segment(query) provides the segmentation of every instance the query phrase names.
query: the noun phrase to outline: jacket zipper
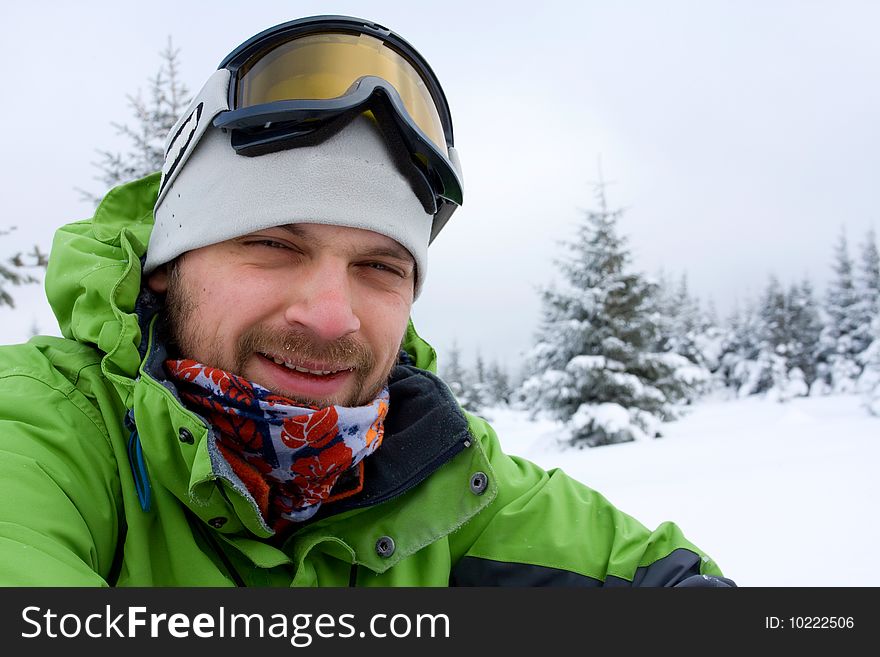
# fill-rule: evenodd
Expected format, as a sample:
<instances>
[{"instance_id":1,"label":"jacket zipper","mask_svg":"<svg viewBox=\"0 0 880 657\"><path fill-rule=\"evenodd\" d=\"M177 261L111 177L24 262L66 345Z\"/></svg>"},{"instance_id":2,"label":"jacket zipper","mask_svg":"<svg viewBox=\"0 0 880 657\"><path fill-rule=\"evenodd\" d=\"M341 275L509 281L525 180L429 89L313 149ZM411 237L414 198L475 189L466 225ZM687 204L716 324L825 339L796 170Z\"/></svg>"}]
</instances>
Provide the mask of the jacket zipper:
<instances>
[{"instance_id":1,"label":"jacket zipper","mask_svg":"<svg viewBox=\"0 0 880 657\"><path fill-rule=\"evenodd\" d=\"M220 559L230 579L235 583L236 587L245 587L247 586L243 579L214 535L204 526L199 518L191 518L190 524L195 523L198 531L207 542L208 542Z\"/></svg>"}]
</instances>

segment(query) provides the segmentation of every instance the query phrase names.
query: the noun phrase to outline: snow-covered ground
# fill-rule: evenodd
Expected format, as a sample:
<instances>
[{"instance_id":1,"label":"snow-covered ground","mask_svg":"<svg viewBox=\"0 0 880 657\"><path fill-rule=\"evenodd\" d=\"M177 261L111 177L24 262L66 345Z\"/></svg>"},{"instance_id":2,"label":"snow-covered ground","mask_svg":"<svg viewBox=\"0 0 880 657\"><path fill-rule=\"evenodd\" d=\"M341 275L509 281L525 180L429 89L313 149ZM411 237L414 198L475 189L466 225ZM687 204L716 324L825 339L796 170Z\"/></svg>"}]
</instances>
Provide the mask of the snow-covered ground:
<instances>
[{"instance_id":1,"label":"snow-covered ground","mask_svg":"<svg viewBox=\"0 0 880 657\"><path fill-rule=\"evenodd\" d=\"M598 491L618 507L651 528L668 519L680 526L688 538L715 559L725 574L742 586L880 586L880 508L880 418L868 416L855 395L800 398L781 404L757 397L728 401L704 401L692 407L682 419L665 425L661 439L588 449L563 448L555 441L560 427L549 421L530 422L523 411L490 408L484 415L490 417L506 451L529 459L546 468L558 467Z\"/></svg>"}]
</instances>

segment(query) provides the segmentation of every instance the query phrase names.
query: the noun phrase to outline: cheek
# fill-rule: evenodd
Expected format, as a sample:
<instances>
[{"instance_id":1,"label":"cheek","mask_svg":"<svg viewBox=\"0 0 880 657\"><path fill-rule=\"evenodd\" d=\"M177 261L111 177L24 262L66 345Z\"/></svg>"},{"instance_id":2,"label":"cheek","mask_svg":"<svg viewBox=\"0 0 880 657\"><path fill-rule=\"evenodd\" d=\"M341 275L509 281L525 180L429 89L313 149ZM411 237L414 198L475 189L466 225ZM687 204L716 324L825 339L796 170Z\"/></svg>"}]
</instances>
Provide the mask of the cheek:
<instances>
[{"instance_id":1,"label":"cheek","mask_svg":"<svg viewBox=\"0 0 880 657\"><path fill-rule=\"evenodd\" d=\"M273 278L237 263L235 253L220 248L217 253L211 253L211 258L200 261L190 274L191 287L201 300L203 306L212 317L236 317L254 312L261 305L273 298L271 286Z\"/></svg>"},{"instance_id":2,"label":"cheek","mask_svg":"<svg viewBox=\"0 0 880 657\"><path fill-rule=\"evenodd\" d=\"M396 359L407 326L411 308L411 304L401 301L386 303L376 303L368 305L365 312L360 315L362 331L370 342L377 359L383 366Z\"/></svg>"},{"instance_id":3,"label":"cheek","mask_svg":"<svg viewBox=\"0 0 880 657\"><path fill-rule=\"evenodd\" d=\"M261 319L261 309L269 295L264 285L243 275L241 271L229 271L220 266L195 268L189 272L191 281L187 291L196 305L194 314L191 320L204 341L209 341L214 347L220 347L223 352L227 352L245 330Z\"/></svg>"}]
</instances>

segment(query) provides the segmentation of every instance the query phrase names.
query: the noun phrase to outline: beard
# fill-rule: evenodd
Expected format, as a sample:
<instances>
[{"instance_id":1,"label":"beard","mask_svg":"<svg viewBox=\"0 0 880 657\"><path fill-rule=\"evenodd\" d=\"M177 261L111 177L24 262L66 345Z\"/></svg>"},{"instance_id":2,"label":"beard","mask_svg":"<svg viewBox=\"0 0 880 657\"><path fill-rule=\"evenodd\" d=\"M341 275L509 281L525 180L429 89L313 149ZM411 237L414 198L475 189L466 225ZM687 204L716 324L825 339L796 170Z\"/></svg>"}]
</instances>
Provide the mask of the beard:
<instances>
[{"instance_id":1,"label":"beard","mask_svg":"<svg viewBox=\"0 0 880 657\"><path fill-rule=\"evenodd\" d=\"M332 363L335 370L350 369L354 375L354 387L350 394L341 399L316 399L302 397L266 382L252 381L278 395L285 397L299 405L324 407L334 405L353 407L367 405L375 399L387 383L396 357L379 370L373 351L367 344L349 336L344 336L331 342L318 340L306 330L283 329L257 324L250 327L237 339L232 354L224 354L221 346L207 336L199 324L198 306L180 272L179 260L169 264L168 286L162 315L163 335L170 357L195 359L203 364L246 378L247 363L258 354L289 354L307 362Z\"/></svg>"}]
</instances>

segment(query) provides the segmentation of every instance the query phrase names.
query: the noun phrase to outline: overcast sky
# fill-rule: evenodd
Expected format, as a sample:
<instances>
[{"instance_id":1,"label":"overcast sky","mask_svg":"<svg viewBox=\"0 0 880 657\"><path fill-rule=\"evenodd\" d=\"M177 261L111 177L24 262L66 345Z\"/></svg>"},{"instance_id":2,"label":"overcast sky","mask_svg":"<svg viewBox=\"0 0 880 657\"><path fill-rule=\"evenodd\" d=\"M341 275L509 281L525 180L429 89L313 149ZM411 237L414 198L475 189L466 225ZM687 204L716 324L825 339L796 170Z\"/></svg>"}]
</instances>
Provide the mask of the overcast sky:
<instances>
[{"instance_id":1,"label":"overcast sky","mask_svg":"<svg viewBox=\"0 0 880 657\"><path fill-rule=\"evenodd\" d=\"M855 247L871 226L879 228L877 198L880 163L880 3L837 0L558 2L253 2L43 2L0 5L0 54L5 65L0 120L3 130L1 227L17 224L16 238L0 238L0 257L36 241L47 250L56 227L91 214L74 187L103 192L94 179L95 150L125 148L109 122L132 122L125 95L146 88L168 35L181 51L182 77L194 93L228 52L250 36L277 23L312 14L342 13L374 20L401 34L429 60L449 98L465 179L465 203L431 247L426 289L413 310L418 330L444 354L455 339L470 362L479 348L485 358L515 364L530 344L540 309L535 287L553 281L553 259L591 201L600 155L611 205L629 208L619 228L629 237L636 267L649 273L688 274L693 290L723 311L760 290L771 272L787 283L807 276L821 288L829 276L832 246L843 227ZM35 321L43 332L57 332L45 305L18 294L20 314L0 309L0 342L18 341Z\"/></svg>"}]
</instances>

